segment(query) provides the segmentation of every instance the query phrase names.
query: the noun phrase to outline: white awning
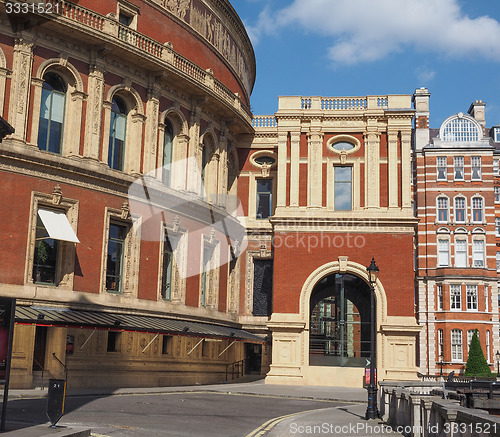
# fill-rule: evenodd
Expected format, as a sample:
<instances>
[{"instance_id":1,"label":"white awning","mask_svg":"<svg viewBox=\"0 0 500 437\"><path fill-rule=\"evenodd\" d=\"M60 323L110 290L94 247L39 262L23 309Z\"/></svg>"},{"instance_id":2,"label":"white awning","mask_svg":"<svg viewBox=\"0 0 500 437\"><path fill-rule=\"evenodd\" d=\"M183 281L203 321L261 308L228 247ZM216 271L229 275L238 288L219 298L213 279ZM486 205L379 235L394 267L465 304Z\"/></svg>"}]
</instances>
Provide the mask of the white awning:
<instances>
[{"instance_id":1,"label":"white awning","mask_svg":"<svg viewBox=\"0 0 500 437\"><path fill-rule=\"evenodd\" d=\"M78 243L80 242L72 228L64 212L60 212L46 209L39 209L38 214L50 238L57 240L60 240Z\"/></svg>"}]
</instances>

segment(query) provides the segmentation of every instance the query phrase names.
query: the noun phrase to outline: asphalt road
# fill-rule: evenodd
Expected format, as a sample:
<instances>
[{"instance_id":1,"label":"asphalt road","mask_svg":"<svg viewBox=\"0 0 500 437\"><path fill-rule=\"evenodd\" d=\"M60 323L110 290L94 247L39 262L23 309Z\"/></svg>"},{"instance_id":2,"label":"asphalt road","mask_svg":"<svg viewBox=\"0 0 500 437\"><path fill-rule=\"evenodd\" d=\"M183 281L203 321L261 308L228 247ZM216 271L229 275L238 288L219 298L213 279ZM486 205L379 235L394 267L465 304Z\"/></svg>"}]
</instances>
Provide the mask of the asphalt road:
<instances>
[{"instance_id":1,"label":"asphalt road","mask_svg":"<svg viewBox=\"0 0 500 437\"><path fill-rule=\"evenodd\" d=\"M151 394L142 395L84 396L67 397L64 415L58 425L91 427L93 436L113 436L127 437L131 436L220 437L240 437L265 435L262 425L275 418L301 412L353 404L330 401L255 395L250 395L210 392L195 392ZM34 424L47 423L46 408L46 399L16 399L8 402L8 421L20 421Z\"/></svg>"}]
</instances>

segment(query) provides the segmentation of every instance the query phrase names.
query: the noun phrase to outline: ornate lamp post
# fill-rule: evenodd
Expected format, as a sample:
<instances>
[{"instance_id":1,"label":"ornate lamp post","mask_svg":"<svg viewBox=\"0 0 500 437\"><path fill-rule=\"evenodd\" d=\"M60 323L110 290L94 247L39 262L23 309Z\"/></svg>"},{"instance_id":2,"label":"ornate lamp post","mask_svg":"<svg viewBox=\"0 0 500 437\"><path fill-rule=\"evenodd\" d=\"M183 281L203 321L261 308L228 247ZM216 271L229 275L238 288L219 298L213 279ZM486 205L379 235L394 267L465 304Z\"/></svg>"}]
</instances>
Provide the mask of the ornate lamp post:
<instances>
[{"instance_id":1,"label":"ornate lamp post","mask_svg":"<svg viewBox=\"0 0 500 437\"><path fill-rule=\"evenodd\" d=\"M495 355L495 356L497 363L497 377L500 376L500 351L496 351L498 352Z\"/></svg>"},{"instance_id":2,"label":"ornate lamp post","mask_svg":"<svg viewBox=\"0 0 500 437\"><path fill-rule=\"evenodd\" d=\"M368 419L374 419L380 416L377 405L377 387L375 379L376 367L375 340L376 342L376 327L375 312L374 285L378 279L379 269L373 257L371 263L367 268L370 286L370 331L370 381L368 387L368 404L365 417Z\"/></svg>"},{"instance_id":3,"label":"ornate lamp post","mask_svg":"<svg viewBox=\"0 0 500 437\"><path fill-rule=\"evenodd\" d=\"M444 358L442 354L440 355L439 356L440 372L440 376L443 376L443 370Z\"/></svg>"}]
</instances>

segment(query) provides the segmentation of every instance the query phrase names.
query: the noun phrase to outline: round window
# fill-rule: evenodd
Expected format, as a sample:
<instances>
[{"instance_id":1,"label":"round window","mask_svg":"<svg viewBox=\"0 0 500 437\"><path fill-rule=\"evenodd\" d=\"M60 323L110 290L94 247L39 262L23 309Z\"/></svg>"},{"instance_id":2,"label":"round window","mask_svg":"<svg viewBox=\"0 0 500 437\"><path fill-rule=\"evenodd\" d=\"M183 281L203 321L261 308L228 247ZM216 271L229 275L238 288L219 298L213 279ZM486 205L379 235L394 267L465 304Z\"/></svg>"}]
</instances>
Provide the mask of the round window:
<instances>
[{"instance_id":1,"label":"round window","mask_svg":"<svg viewBox=\"0 0 500 437\"><path fill-rule=\"evenodd\" d=\"M355 146L351 143L346 141L342 141L335 143L332 147L336 150L341 151L343 150L348 151L353 150Z\"/></svg>"},{"instance_id":2,"label":"round window","mask_svg":"<svg viewBox=\"0 0 500 437\"><path fill-rule=\"evenodd\" d=\"M262 165L260 166L266 165L273 166L271 165L275 164L276 160L274 157L267 155L262 155L254 158L254 162L258 165Z\"/></svg>"}]
</instances>

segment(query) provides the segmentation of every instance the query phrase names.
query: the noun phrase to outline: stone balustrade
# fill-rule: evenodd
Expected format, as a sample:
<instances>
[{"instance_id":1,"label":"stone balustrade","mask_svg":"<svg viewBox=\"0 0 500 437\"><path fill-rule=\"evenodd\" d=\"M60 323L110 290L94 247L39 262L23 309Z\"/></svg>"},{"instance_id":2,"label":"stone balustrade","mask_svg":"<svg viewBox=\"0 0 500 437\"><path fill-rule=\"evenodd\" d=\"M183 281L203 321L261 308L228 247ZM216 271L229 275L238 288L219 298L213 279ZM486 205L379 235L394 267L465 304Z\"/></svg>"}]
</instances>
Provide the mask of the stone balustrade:
<instances>
[{"instance_id":1,"label":"stone balustrade","mask_svg":"<svg viewBox=\"0 0 500 437\"><path fill-rule=\"evenodd\" d=\"M485 410L466 408L460 405L460 396L453 392L447 392L444 388L443 383L435 382L381 382L380 412L383 420L389 424L396 431L408 437L473 437L500 436L500 417L491 415Z\"/></svg>"},{"instance_id":2,"label":"stone balustrade","mask_svg":"<svg viewBox=\"0 0 500 437\"><path fill-rule=\"evenodd\" d=\"M411 97L404 95L387 95L385 96L344 97L294 96L287 96L279 97L279 110L286 110L319 111L327 113L334 111L359 111L401 109L411 109Z\"/></svg>"},{"instance_id":3,"label":"stone balustrade","mask_svg":"<svg viewBox=\"0 0 500 437\"><path fill-rule=\"evenodd\" d=\"M260 115L258 116L254 116L253 121L252 119L252 124L254 128L273 128L277 126L277 122L275 116L273 115Z\"/></svg>"},{"instance_id":4,"label":"stone balustrade","mask_svg":"<svg viewBox=\"0 0 500 437\"><path fill-rule=\"evenodd\" d=\"M63 0L50 0L54 11L51 15L51 19L65 23L72 27L81 27L82 31L96 38L118 44L126 44L129 51L132 47L138 50L139 54L149 57L166 69L172 69L180 76L187 76L188 80L193 80L206 91L218 97L231 106L250 124L252 115L247 105L243 102L238 94L233 92L221 82L215 78L211 72L205 70L173 50L171 44L167 43L163 44L135 30L122 25L116 19L112 13L104 16L82 6ZM33 13L38 14L36 7Z\"/></svg>"}]
</instances>

